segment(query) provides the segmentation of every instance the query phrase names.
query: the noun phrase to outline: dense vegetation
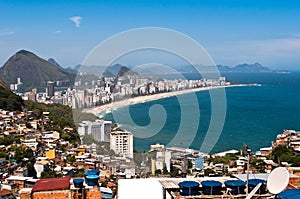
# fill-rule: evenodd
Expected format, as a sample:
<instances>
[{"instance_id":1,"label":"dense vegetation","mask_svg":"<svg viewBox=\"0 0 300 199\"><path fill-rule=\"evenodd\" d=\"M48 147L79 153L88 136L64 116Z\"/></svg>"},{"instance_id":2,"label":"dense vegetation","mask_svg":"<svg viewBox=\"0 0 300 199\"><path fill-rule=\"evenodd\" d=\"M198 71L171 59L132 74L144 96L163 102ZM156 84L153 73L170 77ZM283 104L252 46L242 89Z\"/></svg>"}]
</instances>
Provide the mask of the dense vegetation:
<instances>
[{"instance_id":1,"label":"dense vegetation","mask_svg":"<svg viewBox=\"0 0 300 199\"><path fill-rule=\"evenodd\" d=\"M54 130L60 132L61 136L64 140L69 141L75 143L80 141L78 133L76 131L76 124L78 125L81 121L85 120L89 120L93 121L98 118L90 113L84 113L80 110L74 110L70 107L59 104L50 104L38 103L31 101L24 101L21 97L6 89L0 86L0 109L11 111L21 111L25 109L33 111L36 115L37 118L43 118L43 112L49 112L49 118L52 122L44 128L47 130ZM0 140L0 143L6 145L15 140L8 138L4 140ZM69 127L74 129L73 133L64 131L64 127Z\"/></svg>"},{"instance_id":2,"label":"dense vegetation","mask_svg":"<svg viewBox=\"0 0 300 199\"><path fill-rule=\"evenodd\" d=\"M291 164L293 165L291 166L300 166L300 156L295 156L292 149L289 148L285 145L278 145L272 152L269 156L269 159L271 159L275 162L278 163L283 162L287 162Z\"/></svg>"},{"instance_id":3,"label":"dense vegetation","mask_svg":"<svg viewBox=\"0 0 300 199\"><path fill-rule=\"evenodd\" d=\"M95 120L99 118L97 117L93 114L91 113L86 113L81 111L83 110L77 109L73 109L73 119L75 123L75 124L77 127L79 123L83 121L95 121Z\"/></svg>"},{"instance_id":4,"label":"dense vegetation","mask_svg":"<svg viewBox=\"0 0 300 199\"><path fill-rule=\"evenodd\" d=\"M0 87L0 109L2 109L10 111L21 111L24 104L24 102L20 96L16 95L12 92L6 89L1 86Z\"/></svg>"},{"instance_id":5,"label":"dense vegetation","mask_svg":"<svg viewBox=\"0 0 300 199\"><path fill-rule=\"evenodd\" d=\"M77 133L75 124L73 118L72 109L69 107L64 105L58 104L48 104L38 103L30 101L26 101L25 104L26 108L35 112L33 113L36 113L38 118L40 118L43 116L43 112L49 112L49 118L52 122L44 128L46 129L44 130L50 130L57 131L61 134L61 138L72 143L75 143L80 141L80 139L78 133ZM74 129L74 131L70 131L68 132L64 131L64 127L69 127Z\"/></svg>"},{"instance_id":6,"label":"dense vegetation","mask_svg":"<svg viewBox=\"0 0 300 199\"><path fill-rule=\"evenodd\" d=\"M90 145L94 143L97 147L96 146L97 154L108 155L115 155L114 151L110 149L109 143L107 142L100 142L96 141L92 135L90 135L86 134L85 136L84 134L83 140L83 144L85 144Z\"/></svg>"}]
</instances>

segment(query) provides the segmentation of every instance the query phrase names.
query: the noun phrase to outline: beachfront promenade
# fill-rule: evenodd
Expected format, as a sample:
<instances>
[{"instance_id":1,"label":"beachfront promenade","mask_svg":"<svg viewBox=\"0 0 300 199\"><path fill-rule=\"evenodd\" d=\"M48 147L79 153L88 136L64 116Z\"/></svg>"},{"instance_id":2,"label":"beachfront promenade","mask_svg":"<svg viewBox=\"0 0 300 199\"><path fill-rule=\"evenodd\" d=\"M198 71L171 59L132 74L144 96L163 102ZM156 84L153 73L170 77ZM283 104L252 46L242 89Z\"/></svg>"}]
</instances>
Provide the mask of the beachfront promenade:
<instances>
[{"instance_id":1,"label":"beachfront promenade","mask_svg":"<svg viewBox=\"0 0 300 199\"><path fill-rule=\"evenodd\" d=\"M92 108L84 109L85 112L91 113L95 115L98 115L99 113L109 111L110 109L114 109L126 106L131 105L157 100L174 96L195 92L205 91L213 89L223 89L231 87L250 86L257 86L254 84L236 84L232 85L212 86L187 89L176 91L166 92L148 95L134 97L127 99L110 103L109 103Z\"/></svg>"}]
</instances>

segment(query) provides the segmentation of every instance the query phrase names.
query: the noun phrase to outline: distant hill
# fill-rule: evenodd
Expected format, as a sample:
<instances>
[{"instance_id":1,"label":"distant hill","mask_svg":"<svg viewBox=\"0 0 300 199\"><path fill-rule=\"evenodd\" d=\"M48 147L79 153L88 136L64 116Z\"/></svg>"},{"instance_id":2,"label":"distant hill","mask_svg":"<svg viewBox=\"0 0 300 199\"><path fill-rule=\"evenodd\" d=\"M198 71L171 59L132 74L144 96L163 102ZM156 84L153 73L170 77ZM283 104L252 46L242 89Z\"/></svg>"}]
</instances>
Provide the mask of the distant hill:
<instances>
[{"instance_id":1,"label":"distant hill","mask_svg":"<svg viewBox=\"0 0 300 199\"><path fill-rule=\"evenodd\" d=\"M139 74L147 75L150 76L154 76L166 74L191 74L198 73L198 69L202 70L200 71L202 72L206 72L208 73L213 72L212 67L208 66L196 65L188 65L174 66L164 67L153 65L153 68L149 67L144 69L143 68L133 69L132 70L139 72ZM250 64L244 63L246 64L240 64L232 67L232 66L217 65L217 69L222 73L228 73L237 72L241 73L248 72L256 72L254 73L263 72L284 73L288 73L288 71L282 70L273 70L272 68L264 66L258 63Z\"/></svg>"},{"instance_id":2,"label":"distant hill","mask_svg":"<svg viewBox=\"0 0 300 199\"><path fill-rule=\"evenodd\" d=\"M50 63L58 67L59 68L63 68L56 62L57 61L52 58L49 58L48 61Z\"/></svg>"},{"instance_id":3,"label":"distant hill","mask_svg":"<svg viewBox=\"0 0 300 199\"><path fill-rule=\"evenodd\" d=\"M282 73L287 72L289 71L279 70L274 70L269 67L264 66L258 63L250 64L246 64L240 64L233 67L228 66L218 65L217 66L220 72L269 72Z\"/></svg>"},{"instance_id":4,"label":"distant hill","mask_svg":"<svg viewBox=\"0 0 300 199\"><path fill-rule=\"evenodd\" d=\"M39 57L31 52L25 50L21 50L8 59L8 60L0 70L0 78L1 76L7 85L11 84L16 83L18 77L20 77L24 87L28 89L33 88L40 88L45 86L47 81L69 81L72 85L75 78L75 74L70 73L63 70L59 67Z\"/></svg>"},{"instance_id":5,"label":"distant hill","mask_svg":"<svg viewBox=\"0 0 300 199\"><path fill-rule=\"evenodd\" d=\"M138 73L124 66L122 66L119 70L117 76L117 78L120 78L124 76L125 75L133 76L138 77L139 75Z\"/></svg>"},{"instance_id":6,"label":"distant hill","mask_svg":"<svg viewBox=\"0 0 300 199\"><path fill-rule=\"evenodd\" d=\"M50 58L49 57L48 62L56 66L62 70L63 71L68 72L66 73L76 74L77 72L77 71L69 67L68 68L64 68L58 64L56 60L52 58Z\"/></svg>"},{"instance_id":7,"label":"distant hill","mask_svg":"<svg viewBox=\"0 0 300 199\"><path fill-rule=\"evenodd\" d=\"M76 74L85 74L98 76L102 76L103 71L105 67L103 66L104 67L94 65L90 66L83 65L79 64L80 65L77 65L72 69L78 73Z\"/></svg>"},{"instance_id":8,"label":"distant hill","mask_svg":"<svg viewBox=\"0 0 300 199\"><path fill-rule=\"evenodd\" d=\"M107 66L98 66L94 65L90 66L80 65L81 64L74 66L73 70L76 70L77 72L91 74L98 76L111 77L115 77L118 75L120 68L121 70L122 65L118 64L114 64L116 65L105 67Z\"/></svg>"},{"instance_id":9,"label":"distant hill","mask_svg":"<svg viewBox=\"0 0 300 199\"><path fill-rule=\"evenodd\" d=\"M120 74L120 71L123 66L119 64L115 64L115 65L107 67L105 71L103 72L103 76L108 77L116 77L120 75L122 76L122 74ZM124 67L122 70L124 69L126 70Z\"/></svg>"}]
</instances>

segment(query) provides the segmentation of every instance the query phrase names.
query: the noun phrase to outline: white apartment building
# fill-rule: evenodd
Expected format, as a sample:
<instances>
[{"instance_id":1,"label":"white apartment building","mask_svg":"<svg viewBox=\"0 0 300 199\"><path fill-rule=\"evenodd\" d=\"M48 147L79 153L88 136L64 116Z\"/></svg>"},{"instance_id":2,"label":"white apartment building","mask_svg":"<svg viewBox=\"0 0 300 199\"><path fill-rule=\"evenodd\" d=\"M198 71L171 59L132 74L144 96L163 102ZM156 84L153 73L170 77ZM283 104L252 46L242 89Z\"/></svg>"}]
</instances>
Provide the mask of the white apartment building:
<instances>
[{"instance_id":1,"label":"white apartment building","mask_svg":"<svg viewBox=\"0 0 300 199\"><path fill-rule=\"evenodd\" d=\"M119 154L129 158L133 158L133 135L131 132L125 131L113 131L115 132L111 132L110 139L110 149L111 149L117 154Z\"/></svg>"},{"instance_id":2,"label":"white apartment building","mask_svg":"<svg viewBox=\"0 0 300 199\"><path fill-rule=\"evenodd\" d=\"M85 134L92 135L96 141L103 142L110 142L110 138L111 126L112 122L111 121L97 120L95 122L87 121L83 121L83 122L79 124L78 131L81 141Z\"/></svg>"}]
</instances>

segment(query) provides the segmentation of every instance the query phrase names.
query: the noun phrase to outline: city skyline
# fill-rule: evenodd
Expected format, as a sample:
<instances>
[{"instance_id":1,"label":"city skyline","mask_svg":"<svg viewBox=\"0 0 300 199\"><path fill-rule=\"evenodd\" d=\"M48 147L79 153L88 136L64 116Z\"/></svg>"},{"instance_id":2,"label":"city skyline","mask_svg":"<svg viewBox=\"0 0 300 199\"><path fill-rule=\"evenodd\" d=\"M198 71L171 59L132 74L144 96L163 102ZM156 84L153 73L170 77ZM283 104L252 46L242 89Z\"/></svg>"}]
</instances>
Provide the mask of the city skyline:
<instances>
[{"instance_id":1,"label":"city skyline","mask_svg":"<svg viewBox=\"0 0 300 199\"><path fill-rule=\"evenodd\" d=\"M148 27L160 27L178 31L194 39L206 49L216 64L228 65L232 66L242 63L252 63L257 62L275 69L283 69L298 70L300 43L300 27L299 16L300 2L294 1L225 1L221 0L211 1L136 1L61 1L40 2L33 0L29 1L8 1L0 3L2 22L0 28L0 43L2 47L0 53L0 67L15 53L21 49L29 50L44 58L53 58L64 67L72 67L83 62L84 59L93 48L111 36L130 29Z\"/></svg>"}]
</instances>

